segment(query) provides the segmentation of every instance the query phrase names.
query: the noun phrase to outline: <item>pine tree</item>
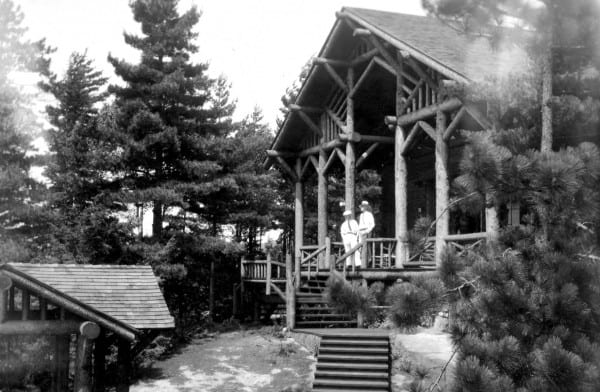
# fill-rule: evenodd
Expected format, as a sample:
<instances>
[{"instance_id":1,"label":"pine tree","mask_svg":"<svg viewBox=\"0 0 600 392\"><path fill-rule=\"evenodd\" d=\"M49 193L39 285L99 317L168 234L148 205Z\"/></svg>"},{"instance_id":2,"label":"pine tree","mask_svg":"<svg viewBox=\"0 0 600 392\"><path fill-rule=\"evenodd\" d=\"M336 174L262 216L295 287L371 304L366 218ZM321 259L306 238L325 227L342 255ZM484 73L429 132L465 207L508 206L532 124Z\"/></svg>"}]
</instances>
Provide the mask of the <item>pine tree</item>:
<instances>
[{"instance_id":1,"label":"pine tree","mask_svg":"<svg viewBox=\"0 0 600 392\"><path fill-rule=\"evenodd\" d=\"M40 224L36 203L43 190L43 186L29 177L29 171L33 160L26 152L34 150L31 144L33 133L36 127L26 98L11 81L11 73L17 71L43 71L48 64L44 56L52 50L45 45L43 40L35 42L28 41L24 37L26 30L22 25L23 15L19 8L11 0L0 0L0 63L0 249L1 261L25 260L27 254L23 242L24 236L32 235Z\"/></svg>"},{"instance_id":2,"label":"pine tree","mask_svg":"<svg viewBox=\"0 0 600 392\"><path fill-rule=\"evenodd\" d=\"M220 131L210 126L209 111L203 108L208 101L213 83L205 74L208 65L191 63L191 57L199 50L193 42L197 35L193 30L200 16L195 7L180 15L177 10L178 1L174 0L138 0L131 3L134 19L141 24L142 36L124 34L126 43L141 51L141 61L136 65L108 56L117 73L126 83L125 87L111 86L110 90L116 94L116 103L119 109L118 124L125 142L123 160L125 177L123 181L127 188L133 191L132 202L152 203L153 219L153 234L158 240L163 236L163 222L169 217L165 213L170 206L187 209L186 198L188 193L205 194L219 185L215 175L219 169L214 160L211 138Z\"/></svg>"},{"instance_id":3,"label":"pine tree","mask_svg":"<svg viewBox=\"0 0 600 392\"><path fill-rule=\"evenodd\" d=\"M583 101L585 97L573 95L564 89L564 79L581 79L585 76L583 71L598 64L600 60L600 53L597 49L597 38L600 34L600 26L597 22L600 12L600 5L595 0L577 0L573 1L545 0L538 2L532 2L525 0L486 0L473 2L469 0L423 0L424 7L450 25L468 34L483 35L491 38L493 44L502 39L506 31L500 28L510 22L530 30L530 38L527 42L527 49L531 57L538 64L540 81L539 96L541 119L541 151L550 151L553 147L557 148L554 132L554 125L561 116L552 113L559 107L565 105L565 95ZM569 102L574 109L583 102ZM573 85L572 80L566 83Z\"/></svg>"}]
</instances>

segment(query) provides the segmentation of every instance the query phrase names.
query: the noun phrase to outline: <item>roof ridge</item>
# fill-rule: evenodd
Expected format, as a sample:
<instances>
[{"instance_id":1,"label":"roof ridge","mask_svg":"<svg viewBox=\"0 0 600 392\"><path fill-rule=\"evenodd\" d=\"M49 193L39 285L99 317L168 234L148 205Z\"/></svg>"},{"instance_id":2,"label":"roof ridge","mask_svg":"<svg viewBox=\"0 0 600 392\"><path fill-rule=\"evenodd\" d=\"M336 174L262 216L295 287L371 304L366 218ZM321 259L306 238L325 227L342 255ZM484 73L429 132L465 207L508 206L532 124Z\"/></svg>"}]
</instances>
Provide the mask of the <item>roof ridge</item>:
<instances>
[{"instance_id":1,"label":"roof ridge","mask_svg":"<svg viewBox=\"0 0 600 392\"><path fill-rule=\"evenodd\" d=\"M122 269L130 269L153 268L149 265L145 264L135 265L103 264L79 264L71 263L67 264L55 263L26 263L8 262L7 265L18 266L24 266L47 267L65 267L88 268L99 268Z\"/></svg>"}]
</instances>

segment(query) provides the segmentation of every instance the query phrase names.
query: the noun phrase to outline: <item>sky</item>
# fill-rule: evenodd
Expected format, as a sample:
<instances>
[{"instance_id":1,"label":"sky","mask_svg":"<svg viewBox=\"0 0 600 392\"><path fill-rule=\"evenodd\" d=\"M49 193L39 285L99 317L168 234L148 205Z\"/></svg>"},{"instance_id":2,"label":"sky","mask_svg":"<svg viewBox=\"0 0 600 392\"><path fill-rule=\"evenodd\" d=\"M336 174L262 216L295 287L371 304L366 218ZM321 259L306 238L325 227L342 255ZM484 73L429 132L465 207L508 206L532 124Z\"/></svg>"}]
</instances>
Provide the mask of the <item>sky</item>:
<instances>
[{"instance_id":1,"label":"sky","mask_svg":"<svg viewBox=\"0 0 600 392\"><path fill-rule=\"evenodd\" d=\"M231 0L180 0L179 5L181 13L195 5L202 14L196 29L199 35L196 42L199 47L199 53L192 59L196 62L209 62L209 76L225 75L232 85L231 94L238 102L235 118L240 119L252 112L255 106L261 107L265 120L274 128L281 104L280 98L294 81L309 58L318 53L335 21L335 13L344 6L367 8L412 14L424 14L420 0L271 0L253 1ZM23 24L29 29L28 37L32 39L46 38L48 44L57 48L52 58L52 70L60 76L65 72L70 53L87 51L96 68L102 70L112 83L120 83L107 60L108 54L134 62L139 61L139 52L125 44L122 32L139 33L139 26L134 20L127 0L13 0L21 9L25 16ZM23 84L35 84L34 79L24 79Z\"/></svg>"}]
</instances>

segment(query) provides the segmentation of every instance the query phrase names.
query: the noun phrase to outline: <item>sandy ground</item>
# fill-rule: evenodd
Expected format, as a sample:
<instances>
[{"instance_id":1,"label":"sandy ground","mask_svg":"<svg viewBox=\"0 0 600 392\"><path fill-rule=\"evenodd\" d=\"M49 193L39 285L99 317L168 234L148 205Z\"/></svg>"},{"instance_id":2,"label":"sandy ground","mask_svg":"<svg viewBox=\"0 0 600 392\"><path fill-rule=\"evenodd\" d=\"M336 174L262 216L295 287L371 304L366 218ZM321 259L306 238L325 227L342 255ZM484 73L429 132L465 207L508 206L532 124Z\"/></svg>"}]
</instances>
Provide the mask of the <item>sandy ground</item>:
<instances>
[{"instance_id":1,"label":"sandy ground","mask_svg":"<svg viewBox=\"0 0 600 392\"><path fill-rule=\"evenodd\" d=\"M170 358L155 365L156 378L149 380L142 380L131 387L132 392L152 392L156 391L167 392L199 391L206 392L232 392L236 391L253 392L278 392L292 385L311 385L315 363L315 359L311 352L290 339L279 339L270 334L268 329L237 331L218 335L213 338L199 338Z\"/></svg>"}]
</instances>

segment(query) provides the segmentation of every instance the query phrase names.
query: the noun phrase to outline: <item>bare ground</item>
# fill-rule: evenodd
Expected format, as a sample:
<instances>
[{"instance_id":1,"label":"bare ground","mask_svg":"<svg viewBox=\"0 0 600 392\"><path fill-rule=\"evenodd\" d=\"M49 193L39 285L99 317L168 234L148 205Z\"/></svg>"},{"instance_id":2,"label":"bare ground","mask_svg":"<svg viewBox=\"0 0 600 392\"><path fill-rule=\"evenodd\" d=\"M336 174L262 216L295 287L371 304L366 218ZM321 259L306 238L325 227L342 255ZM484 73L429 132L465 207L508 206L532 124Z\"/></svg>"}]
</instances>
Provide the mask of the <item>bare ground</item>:
<instances>
[{"instance_id":1,"label":"bare ground","mask_svg":"<svg viewBox=\"0 0 600 392\"><path fill-rule=\"evenodd\" d=\"M315 361L314 354L291 339L275 337L269 327L256 330L239 331L220 334L213 337L196 339L179 353L155 365L155 378L140 381L131 387L131 392L149 392L153 391L170 392L196 391L211 392L232 392L236 391L255 392L279 392L292 385L305 386L311 385Z\"/></svg>"}]
</instances>

